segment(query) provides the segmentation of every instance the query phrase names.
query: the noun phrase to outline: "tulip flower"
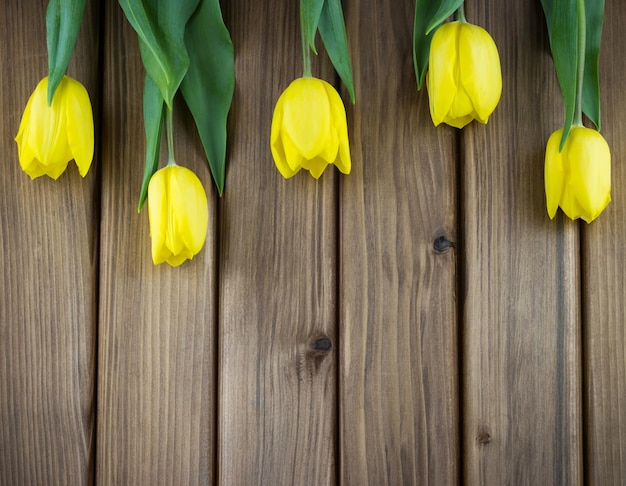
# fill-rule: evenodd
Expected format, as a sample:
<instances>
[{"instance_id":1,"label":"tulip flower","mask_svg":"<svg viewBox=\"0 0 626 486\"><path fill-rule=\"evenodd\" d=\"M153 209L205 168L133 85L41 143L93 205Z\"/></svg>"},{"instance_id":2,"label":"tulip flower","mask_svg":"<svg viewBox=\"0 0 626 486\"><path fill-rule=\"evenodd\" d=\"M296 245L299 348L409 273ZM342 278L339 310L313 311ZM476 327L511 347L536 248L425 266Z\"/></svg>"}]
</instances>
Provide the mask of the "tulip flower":
<instances>
[{"instance_id":1,"label":"tulip flower","mask_svg":"<svg viewBox=\"0 0 626 486\"><path fill-rule=\"evenodd\" d=\"M56 180L65 170L70 160L74 159L82 177L86 175L92 163L94 150L94 127L92 109L87 91L81 83L65 75L58 86L50 106L47 102L48 77L41 80L27 102L16 138L19 160L22 168L32 179L46 174Z\"/></svg>"},{"instance_id":2,"label":"tulip flower","mask_svg":"<svg viewBox=\"0 0 626 486\"><path fill-rule=\"evenodd\" d=\"M545 187L548 216L553 219L559 206L570 219L581 218L589 223L598 217L611 200L610 192L611 186L611 159L609 147L602 135L595 130L580 126L572 128L562 150L558 152L563 130L559 129L550 136L547 144L545 160Z\"/></svg>"},{"instance_id":3,"label":"tulip flower","mask_svg":"<svg viewBox=\"0 0 626 486\"><path fill-rule=\"evenodd\" d=\"M474 119L485 125L499 102L502 90L502 80L499 56L496 45L490 35L481 27L464 22L455 21L446 23L439 27L433 36L430 49L427 79L431 117L436 127L442 122L457 128L462 128Z\"/></svg>"},{"instance_id":4,"label":"tulip flower","mask_svg":"<svg viewBox=\"0 0 626 486\"><path fill-rule=\"evenodd\" d=\"M334 164L344 174L350 173L351 164L345 108L341 99L336 90L325 81L311 77L303 77L293 81L281 95L278 100L273 115L270 140L272 154L276 165L283 177L290 178L302 168L308 170L313 177L318 179L329 164Z\"/></svg>"},{"instance_id":5,"label":"tulip flower","mask_svg":"<svg viewBox=\"0 0 626 486\"><path fill-rule=\"evenodd\" d=\"M171 164L157 171L150 180L148 188L148 208L151 240L152 258L155 265L165 262L175 267L180 265L187 259L192 259L202 248L206 240L208 225L208 206L206 193L198 177L190 170L175 164Z\"/></svg>"}]
</instances>

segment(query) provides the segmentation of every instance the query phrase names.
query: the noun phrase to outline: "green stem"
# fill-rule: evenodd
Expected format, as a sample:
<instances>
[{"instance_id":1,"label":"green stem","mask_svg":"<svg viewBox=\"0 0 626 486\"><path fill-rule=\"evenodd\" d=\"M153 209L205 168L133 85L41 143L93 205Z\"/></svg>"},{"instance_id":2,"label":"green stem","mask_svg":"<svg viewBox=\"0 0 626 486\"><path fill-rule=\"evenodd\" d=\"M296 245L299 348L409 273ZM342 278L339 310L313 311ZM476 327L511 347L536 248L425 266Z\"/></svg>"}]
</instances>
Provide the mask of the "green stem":
<instances>
[{"instance_id":1,"label":"green stem","mask_svg":"<svg viewBox=\"0 0 626 486\"><path fill-rule=\"evenodd\" d=\"M303 77L312 77L311 68L311 63L310 48L307 37L303 12L302 6L300 4L300 25L302 46L303 56Z\"/></svg>"},{"instance_id":2,"label":"green stem","mask_svg":"<svg viewBox=\"0 0 626 486\"><path fill-rule=\"evenodd\" d=\"M573 125L576 126L583 126L582 117L583 80L584 79L586 40L586 24L584 0L577 0L578 25L577 66L576 89L576 98Z\"/></svg>"},{"instance_id":3,"label":"green stem","mask_svg":"<svg viewBox=\"0 0 626 486\"><path fill-rule=\"evenodd\" d=\"M464 3L461 3L461 4L454 14L454 18L455 20L460 22L465 23L467 22L465 15L464 8Z\"/></svg>"},{"instance_id":4,"label":"green stem","mask_svg":"<svg viewBox=\"0 0 626 486\"><path fill-rule=\"evenodd\" d=\"M173 125L173 108L167 107L166 112L166 134L168 154L168 166L176 165L174 153Z\"/></svg>"}]
</instances>

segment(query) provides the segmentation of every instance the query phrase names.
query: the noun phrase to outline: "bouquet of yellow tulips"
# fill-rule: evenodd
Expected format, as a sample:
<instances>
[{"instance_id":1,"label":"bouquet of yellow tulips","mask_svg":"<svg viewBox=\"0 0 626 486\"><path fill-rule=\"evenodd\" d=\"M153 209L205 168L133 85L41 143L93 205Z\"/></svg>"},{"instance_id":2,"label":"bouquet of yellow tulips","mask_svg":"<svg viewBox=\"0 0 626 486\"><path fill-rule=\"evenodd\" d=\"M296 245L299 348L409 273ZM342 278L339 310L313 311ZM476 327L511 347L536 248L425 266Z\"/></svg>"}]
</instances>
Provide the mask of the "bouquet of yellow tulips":
<instances>
[{"instance_id":1,"label":"bouquet of yellow tulips","mask_svg":"<svg viewBox=\"0 0 626 486\"><path fill-rule=\"evenodd\" d=\"M234 91L234 51L228 30L224 24L218 0L118 0L121 7L138 36L141 54L146 72L143 101L146 142L145 168L137 210L148 200L153 262L177 266L196 255L204 246L208 225L207 195L197 176L185 167L179 166L174 156L173 111L175 94L180 91L193 116L218 193L224 192L226 153L226 123ZM545 158L545 190L549 217L553 219L559 206L571 219L594 220L611 201L611 163L609 146L600 134L598 58L605 0L541 0L547 23L553 60L565 105L564 126L549 137ZM311 52L317 54L316 37L318 33L332 63L354 104L355 94L341 0L300 0L300 26L303 60L302 76L294 80L277 99L273 115L269 144L276 168L287 179L304 169L317 179L330 164L346 175L351 172L351 162L346 111L336 87L311 75ZM474 120L485 125L499 103L503 88L499 54L494 40L484 28L467 22L463 0L416 0L413 36L413 60L418 89L427 86L432 124L463 128ZM16 136L20 166L32 179L45 175L57 180L73 158L83 178L92 164L94 149L94 127L91 103L84 85L66 75L85 7L85 0L49 0L46 16L49 73L40 81L28 101ZM167 166L159 169L161 139L163 130L167 138ZM583 113L595 128L583 126Z\"/></svg>"}]
</instances>

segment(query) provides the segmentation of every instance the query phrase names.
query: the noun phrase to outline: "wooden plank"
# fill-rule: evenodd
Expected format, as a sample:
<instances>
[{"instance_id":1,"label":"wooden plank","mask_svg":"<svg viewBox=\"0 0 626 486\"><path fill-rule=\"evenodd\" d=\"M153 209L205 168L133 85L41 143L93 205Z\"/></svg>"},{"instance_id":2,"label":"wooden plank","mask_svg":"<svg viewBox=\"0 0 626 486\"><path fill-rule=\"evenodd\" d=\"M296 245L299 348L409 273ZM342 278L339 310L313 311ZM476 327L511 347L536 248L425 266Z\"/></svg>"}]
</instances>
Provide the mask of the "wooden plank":
<instances>
[{"instance_id":1,"label":"wooden plank","mask_svg":"<svg viewBox=\"0 0 626 486\"><path fill-rule=\"evenodd\" d=\"M581 366L579 257L578 225L560 214L551 222L546 214L543 173L545 145L549 135L563 124L562 102L552 62L540 3L510 1L503 3L474 2L466 8L468 21L484 26L492 34L499 49L503 73L503 94L500 104L486 127L474 124L463 131L462 205L464 274L463 279L463 420L464 479L469 484L578 484L582 483Z\"/></svg>"},{"instance_id":2,"label":"wooden plank","mask_svg":"<svg viewBox=\"0 0 626 486\"><path fill-rule=\"evenodd\" d=\"M106 34L103 107L103 157L100 319L98 365L98 401L97 480L99 484L210 484L214 479L215 433L215 401L216 269L215 264L216 198L200 142L189 114L181 103L175 109L175 149L177 162L193 170L203 182L209 196L209 235L205 247L193 260L173 269L166 264L155 267L151 260L147 206L139 215L136 210L142 178L145 153L142 102L144 75L135 34L115 2L108 2L106 8Z\"/></svg>"},{"instance_id":3,"label":"wooden plank","mask_svg":"<svg viewBox=\"0 0 626 486\"><path fill-rule=\"evenodd\" d=\"M98 229L97 168L93 167L85 179L81 178L73 161L57 182L44 176L33 181L21 170L14 141L27 100L37 84L48 72L45 29L45 2L15 1L0 2L0 62L3 67L0 77L0 102L3 115L0 119L0 150L3 166L0 184L0 356L0 484L87 484L92 481L94 469L95 382L95 350ZM77 46L68 73L87 87L95 107L99 90L98 69L98 8L90 4L87 8Z\"/></svg>"},{"instance_id":4,"label":"wooden plank","mask_svg":"<svg viewBox=\"0 0 626 486\"><path fill-rule=\"evenodd\" d=\"M340 465L342 485L457 484L459 476L459 430L458 425L456 251L446 243L456 244L456 132L448 127L435 128L430 118L427 91L417 92L411 56L414 3L374 2L346 1L346 16L353 57L357 102L348 112L354 172L341 180L340 311Z\"/></svg>"},{"instance_id":5,"label":"wooden plank","mask_svg":"<svg viewBox=\"0 0 626 486\"><path fill-rule=\"evenodd\" d=\"M626 171L623 164L626 154L626 142L623 136L626 125L626 102L619 90L626 75L626 63L623 53L626 37L623 26L626 19L626 13L613 2L607 2L600 58L600 70L602 118L602 132L610 146L612 155L612 202L603 214L590 225L583 225L583 292L585 365L586 447L586 478L589 485L622 485L626 474L626 361L626 282L625 273L626 249L624 245L626 238L626 197L623 189L626 181Z\"/></svg>"},{"instance_id":6,"label":"wooden plank","mask_svg":"<svg viewBox=\"0 0 626 486\"><path fill-rule=\"evenodd\" d=\"M230 26L236 51L237 88L231 115L231 139L229 165L225 193L221 201L219 363L219 484L333 484L335 474L334 447L336 364L335 318L336 242L335 169L330 166L317 182L305 170L288 180L282 178L272 160L269 143L270 127L274 105L282 91L302 72L299 30L298 3L290 0L255 2L236 0L225 6L226 23ZM319 68L321 59L313 58L314 68Z\"/></svg>"}]
</instances>

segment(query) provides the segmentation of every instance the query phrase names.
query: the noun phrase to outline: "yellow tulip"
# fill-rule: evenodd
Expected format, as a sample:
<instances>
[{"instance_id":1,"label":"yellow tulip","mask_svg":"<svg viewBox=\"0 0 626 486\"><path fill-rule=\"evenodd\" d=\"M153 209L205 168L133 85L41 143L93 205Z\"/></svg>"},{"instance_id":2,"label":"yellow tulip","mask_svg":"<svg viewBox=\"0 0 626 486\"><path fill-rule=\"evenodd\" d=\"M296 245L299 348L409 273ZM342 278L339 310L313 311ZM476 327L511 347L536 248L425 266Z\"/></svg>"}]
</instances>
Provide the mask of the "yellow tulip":
<instances>
[{"instance_id":1,"label":"yellow tulip","mask_svg":"<svg viewBox=\"0 0 626 486\"><path fill-rule=\"evenodd\" d=\"M435 33L432 39L429 57L429 68L427 79L431 117L436 127L442 122L457 128L462 128L474 119L485 124L499 102L502 90L502 78L498 50L491 36L481 27L467 23L455 21L443 24Z\"/></svg>"},{"instance_id":2,"label":"yellow tulip","mask_svg":"<svg viewBox=\"0 0 626 486\"><path fill-rule=\"evenodd\" d=\"M314 178L319 178L328 164L334 164L342 173L349 174L351 169L351 162L345 108L341 99L336 90L328 83L317 78L307 77L294 80L281 95L278 100L274 111L271 128L271 150L276 165L281 174L286 178L292 177L302 168L307 169Z\"/></svg>"},{"instance_id":3,"label":"yellow tulip","mask_svg":"<svg viewBox=\"0 0 626 486\"><path fill-rule=\"evenodd\" d=\"M74 159L82 177L86 175L92 163L94 150L94 127L92 109L87 91L81 83L65 75L58 86L50 106L47 102L48 77L41 80L27 102L16 138L19 160L22 168L32 179L44 175L57 179L65 170L70 160Z\"/></svg>"},{"instance_id":4,"label":"yellow tulip","mask_svg":"<svg viewBox=\"0 0 626 486\"><path fill-rule=\"evenodd\" d=\"M199 179L190 169L173 164L157 171L150 180L148 188L148 208L151 240L152 258L155 265L166 262L172 266L178 266L188 259L192 259L202 248L206 240L208 225L208 205L206 193Z\"/></svg>"},{"instance_id":5,"label":"yellow tulip","mask_svg":"<svg viewBox=\"0 0 626 486\"><path fill-rule=\"evenodd\" d=\"M611 200L611 159L609 146L598 131L584 127L573 127L561 152L559 150L563 130L559 129L550 136L547 144L545 160L545 187L548 216L553 219L559 206L570 219L581 218L589 223L599 216Z\"/></svg>"}]
</instances>

